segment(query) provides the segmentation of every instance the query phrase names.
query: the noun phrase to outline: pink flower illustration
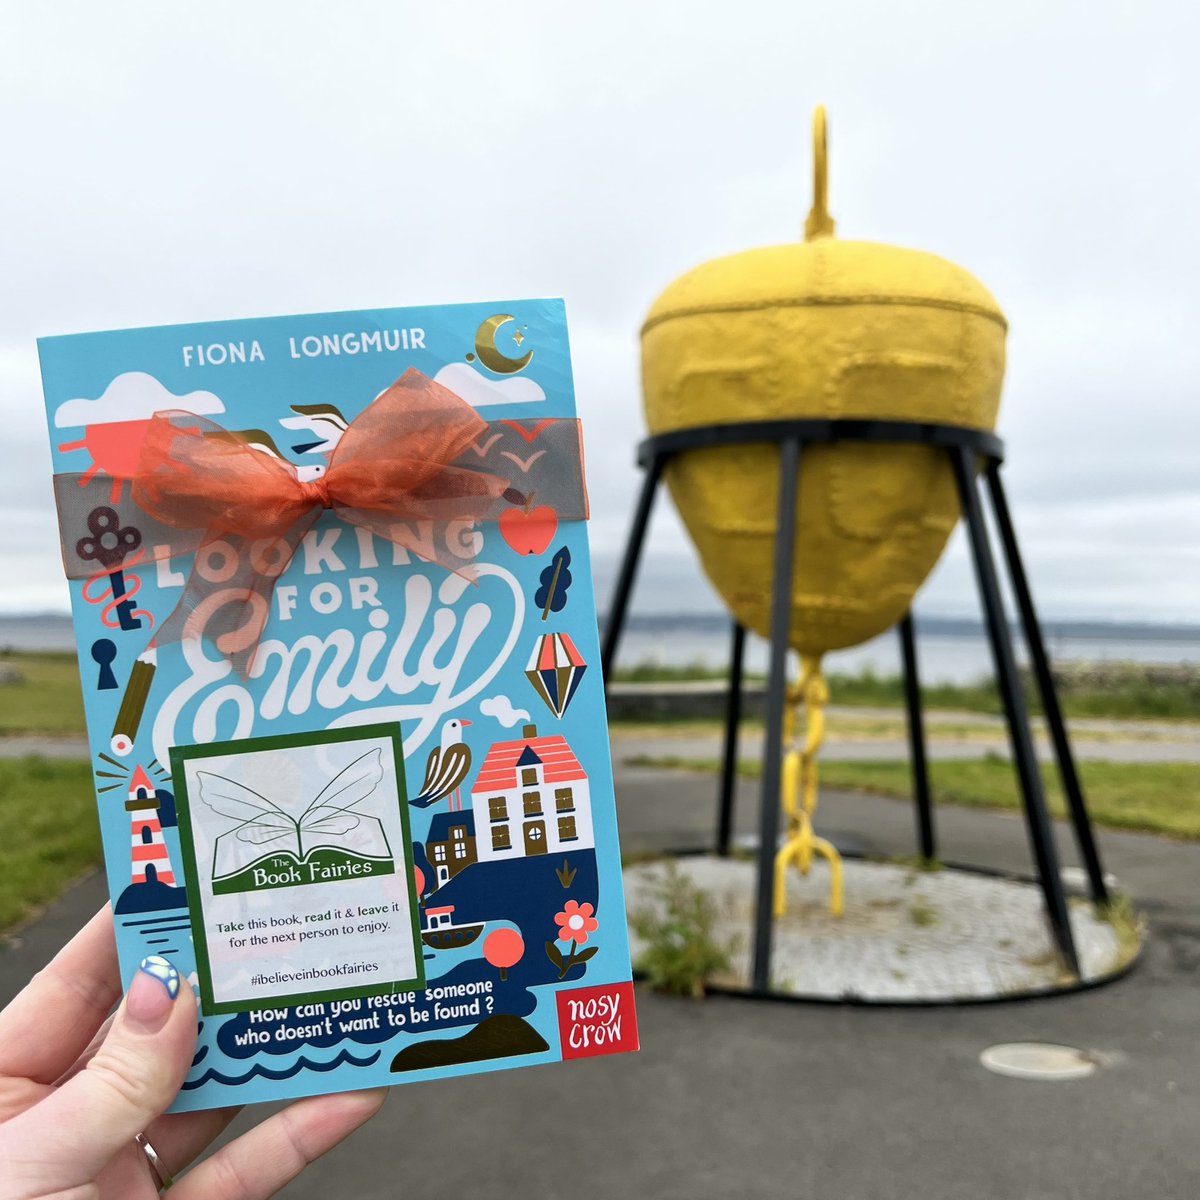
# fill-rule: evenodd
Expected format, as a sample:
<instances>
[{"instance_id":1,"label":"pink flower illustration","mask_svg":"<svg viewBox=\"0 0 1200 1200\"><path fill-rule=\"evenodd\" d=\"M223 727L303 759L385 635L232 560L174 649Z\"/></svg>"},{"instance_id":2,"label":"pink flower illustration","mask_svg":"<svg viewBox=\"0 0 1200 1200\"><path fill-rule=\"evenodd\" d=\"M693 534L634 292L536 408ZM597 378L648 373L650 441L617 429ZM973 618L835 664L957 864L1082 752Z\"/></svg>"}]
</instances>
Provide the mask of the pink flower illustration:
<instances>
[{"instance_id":1,"label":"pink flower illustration","mask_svg":"<svg viewBox=\"0 0 1200 1200\"><path fill-rule=\"evenodd\" d=\"M585 902L581 905L573 900L567 900L562 911L553 918L559 927L558 941L570 941L581 944L586 942L590 933L598 929L598 920L591 915L594 911L593 905Z\"/></svg>"}]
</instances>

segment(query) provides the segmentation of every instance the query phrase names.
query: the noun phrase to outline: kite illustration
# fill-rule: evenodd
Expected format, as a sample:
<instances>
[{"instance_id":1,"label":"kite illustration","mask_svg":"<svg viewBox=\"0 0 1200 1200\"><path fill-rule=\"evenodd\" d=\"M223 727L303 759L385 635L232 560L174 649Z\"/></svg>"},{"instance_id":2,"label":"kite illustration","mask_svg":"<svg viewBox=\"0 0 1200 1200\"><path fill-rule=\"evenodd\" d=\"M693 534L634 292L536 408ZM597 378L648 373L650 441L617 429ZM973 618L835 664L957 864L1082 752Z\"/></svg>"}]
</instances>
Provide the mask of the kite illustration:
<instances>
[{"instance_id":1,"label":"kite illustration","mask_svg":"<svg viewBox=\"0 0 1200 1200\"><path fill-rule=\"evenodd\" d=\"M525 674L540 697L558 718L562 717L575 694L586 668L586 663L566 633L553 633L537 637Z\"/></svg>"}]
</instances>

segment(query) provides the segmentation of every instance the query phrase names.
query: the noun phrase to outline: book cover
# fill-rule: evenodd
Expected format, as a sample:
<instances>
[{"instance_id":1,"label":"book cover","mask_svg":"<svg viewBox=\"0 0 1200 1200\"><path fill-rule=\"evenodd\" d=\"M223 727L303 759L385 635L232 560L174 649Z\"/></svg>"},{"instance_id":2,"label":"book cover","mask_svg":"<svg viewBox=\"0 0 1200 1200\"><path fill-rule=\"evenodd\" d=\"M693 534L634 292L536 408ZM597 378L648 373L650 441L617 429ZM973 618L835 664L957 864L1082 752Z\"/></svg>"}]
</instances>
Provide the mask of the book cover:
<instances>
[{"instance_id":1,"label":"book cover","mask_svg":"<svg viewBox=\"0 0 1200 1200\"><path fill-rule=\"evenodd\" d=\"M537 300L265 318L43 338L39 342L66 572L70 585L97 802L123 978L149 953L169 957L194 986L202 1012L197 1055L173 1111L217 1107L637 1049L610 759L586 532L587 499L562 302Z\"/></svg>"}]
</instances>

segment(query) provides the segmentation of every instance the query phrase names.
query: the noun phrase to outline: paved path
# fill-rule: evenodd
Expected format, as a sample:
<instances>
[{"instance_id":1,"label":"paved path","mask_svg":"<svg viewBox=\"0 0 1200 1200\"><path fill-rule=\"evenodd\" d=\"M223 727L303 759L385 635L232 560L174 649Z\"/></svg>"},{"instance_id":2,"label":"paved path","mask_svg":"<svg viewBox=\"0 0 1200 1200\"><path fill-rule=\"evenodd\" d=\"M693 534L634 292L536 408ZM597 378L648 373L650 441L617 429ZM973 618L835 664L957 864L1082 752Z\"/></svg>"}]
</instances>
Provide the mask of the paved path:
<instances>
[{"instance_id":1,"label":"paved path","mask_svg":"<svg viewBox=\"0 0 1200 1200\"><path fill-rule=\"evenodd\" d=\"M1078 736L1071 741L1076 759L1121 762L1200 762L1200 730L1138 723L1144 738L1121 737L1121 724L1104 722L1088 727L1106 735L1100 741ZM636 726L618 726L614 732L614 753L627 757L635 755L712 759L721 755L722 734L714 728L696 730L682 726L678 732L658 724L650 735L639 731ZM998 719L989 723L980 722L969 737L939 735L936 724L927 729L927 753L930 760L975 759L997 754L1009 758L1010 750L1004 725ZM902 737L866 737L840 734L833 728L821 753L833 759L867 761L907 759L909 743ZM739 757L759 757L762 751L762 730L746 729L739 740ZM1042 762L1054 759L1048 736L1035 730L1035 749Z\"/></svg>"},{"instance_id":2,"label":"paved path","mask_svg":"<svg viewBox=\"0 0 1200 1200\"><path fill-rule=\"evenodd\" d=\"M55 759L87 759L89 755L87 739L81 736L56 737L29 735L0 737L0 758L17 758L29 756L39 756Z\"/></svg>"},{"instance_id":3,"label":"paved path","mask_svg":"<svg viewBox=\"0 0 1200 1200\"><path fill-rule=\"evenodd\" d=\"M397 1196L598 1200L628 1195L653 1200L780 1200L891 1200L912 1196L933 1200L1188 1200L1200 1193L1200 988L1200 848L1136 834L1100 834L1107 863L1148 914L1153 932L1142 963L1128 979L1100 990L1036 1002L922 1010L815 1007L716 999L702 1003L668 1000L639 989L642 1054L399 1087L376 1122L282 1193L291 1200L393 1200ZM715 784L699 776L620 768L617 788L624 847L630 852L705 845L711 837ZM892 854L912 852L912 810L903 803L835 792L821 802L821 831L846 848ZM1010 1039L1059 1041L1086 1048L1106 1065L1089 1079L1067 1084L1029 1083L990 1075L977 1064L981 1049ZM0 955L0 999L6 999L103 899L103 883L96 875L70 892ZM1023 825L1014 815L947 809L937 814L945 857L1023 870L1029 865ZM748 835L755 821L756 790L747 784L739 791L738 830Z\"/></svg>"}]
</instances>

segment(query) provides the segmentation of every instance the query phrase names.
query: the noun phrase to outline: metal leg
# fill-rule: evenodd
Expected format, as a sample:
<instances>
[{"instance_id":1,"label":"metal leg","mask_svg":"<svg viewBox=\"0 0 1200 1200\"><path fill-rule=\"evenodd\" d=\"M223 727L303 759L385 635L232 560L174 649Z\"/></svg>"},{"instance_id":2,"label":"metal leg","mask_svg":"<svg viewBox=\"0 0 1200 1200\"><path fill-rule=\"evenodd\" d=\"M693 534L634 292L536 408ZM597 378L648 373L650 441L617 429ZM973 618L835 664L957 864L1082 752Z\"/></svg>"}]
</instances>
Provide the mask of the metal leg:
<instances>
[{"instance_id":1,"label":"metal leg","mask_svg":"<svg viewBox=\"0 0 1200 1200\"><path fill-rule=\"evenodd\" d=\"M1093 902L1106 905L1109 900L1103 869L1087 810L1028 583L1021 558L997 463L990 461L986 472L990 494L1034 672L1055 751L1058 767L1079 851L1087 872Z\"/></svg>"},{"instance_id":2,"label":"metal leg","mask_svg":"<svg viewBox=\"0 0 1200 1200\"><path fill-rule=\"evenodd\" d=\"M655 456L647 467L643 479L643 483L625 552L611 603L602 646L602 669L605 685L609 681L622 633L630 596L663 464L662 456Z\"/></svg>"},{"instance_id":3,"label":"metal leg","mask_svg":"<svg viewBox=\"0 0 1200 1200\"><path fill-rule=\"evenodd\" d=\"M1024 699L1021 691L1006 617L975 479L974 454L963 445L949 449L963 513L968 528L976 575L983 602L998 682L1005 709L1016 770L1021 789L1029 838L1051 927L1065 965L1078 978L1080 974L1050 821L1041 785Z\"/></svg>"},{"instance_id":4,"label":"metal leg","mask_svg":"<svg viewBox=\"0 0 1200 1200\"><path fill-rule=\"evenodd\" d=\"M773 918L774 864L779 832L782 755L782 725L785 705L787 656L789 644L795 537L797 519L800 440L794 437L782 440L770 622L770 661L766 701L761 800L758 872L754 937L753 990L761 994L770 991L770 964Z\"/></svg>"},{"instance_id":5,"label":"metal leg","mask_svg":"<svg viewBox=\"0 0 1200 1200\"><path fill-rule=\"evenodd\" d=\"M924 730L913 622L910 612L905 614L898 627L901 643L904 674L907 721L919 852L924 860L931 861L936 858L936 839L929 784Z\"/></svg>"},{"instance_id":6,"label":"metal leg","mask_svg":"<svg viewBox=\"0 0 1200 1200\"><path fill-rule=\"evenodd\" d=\"M716 840L716 853L727 858L731 847L737 767L738 738L742 704L742 683L745 637L745 631L736 618L732 624L732 630L728 689L725 719L724 750Z\"/></svg>"}]
</instances>

